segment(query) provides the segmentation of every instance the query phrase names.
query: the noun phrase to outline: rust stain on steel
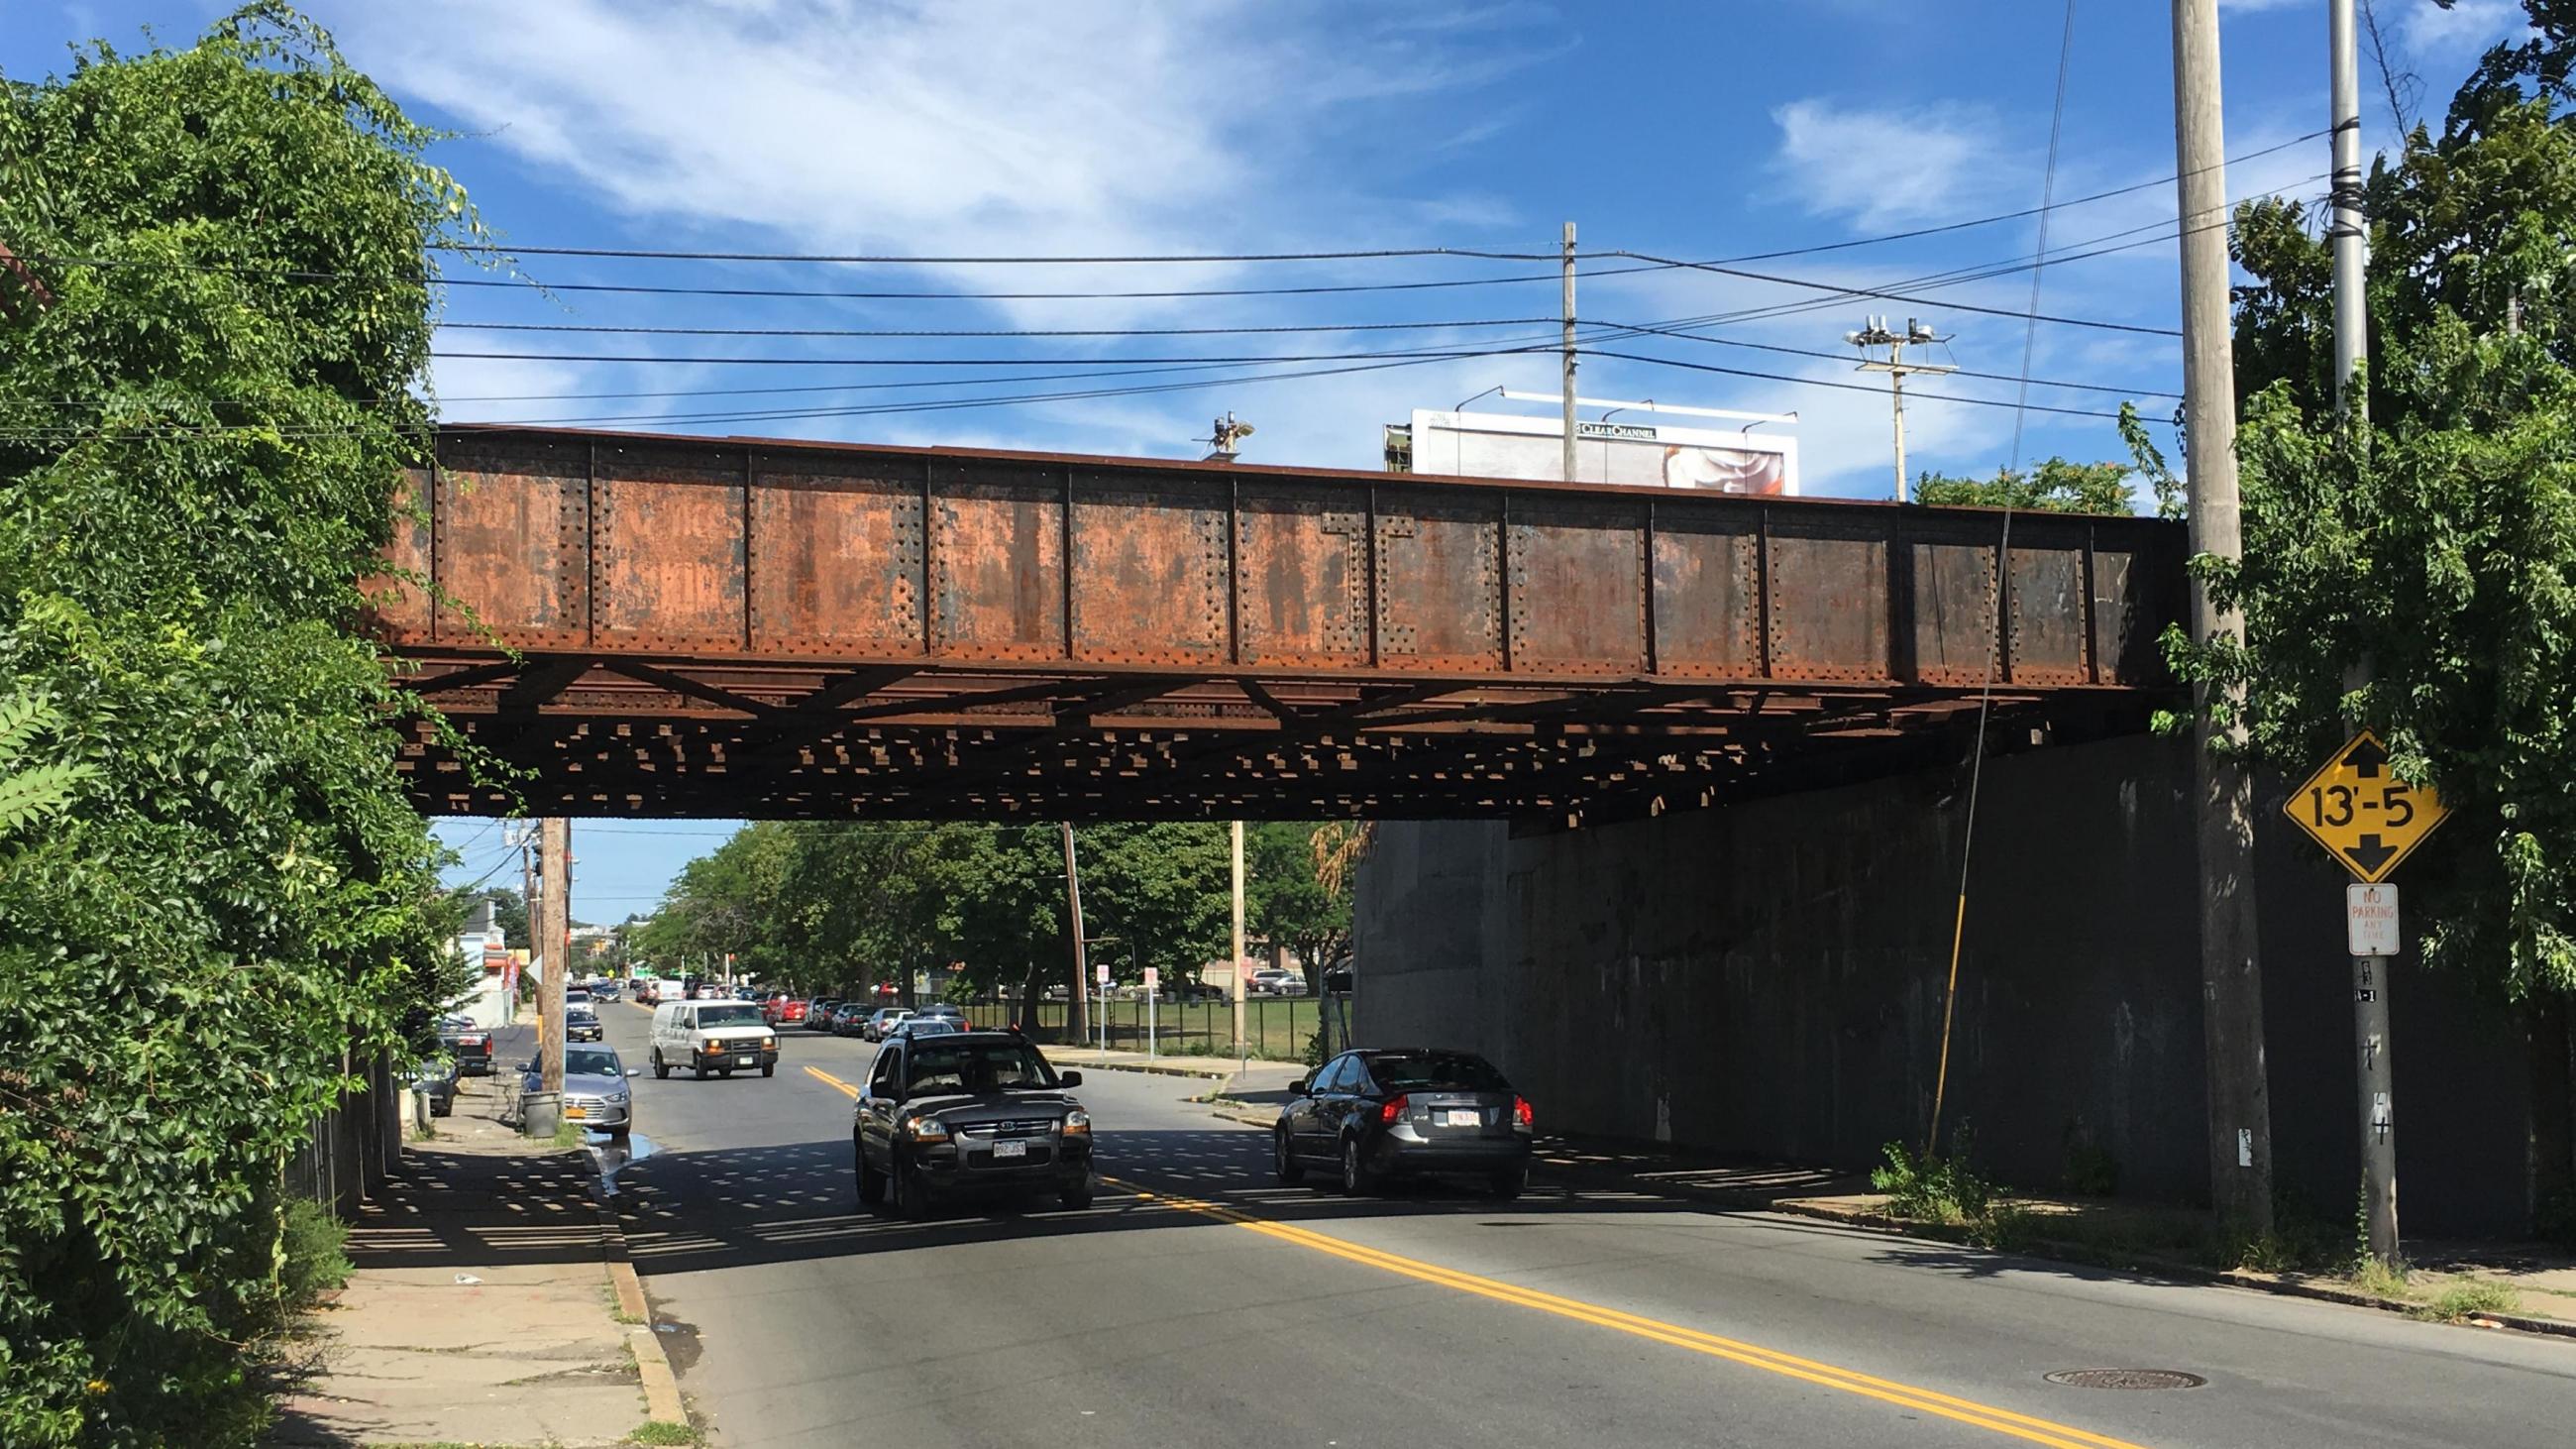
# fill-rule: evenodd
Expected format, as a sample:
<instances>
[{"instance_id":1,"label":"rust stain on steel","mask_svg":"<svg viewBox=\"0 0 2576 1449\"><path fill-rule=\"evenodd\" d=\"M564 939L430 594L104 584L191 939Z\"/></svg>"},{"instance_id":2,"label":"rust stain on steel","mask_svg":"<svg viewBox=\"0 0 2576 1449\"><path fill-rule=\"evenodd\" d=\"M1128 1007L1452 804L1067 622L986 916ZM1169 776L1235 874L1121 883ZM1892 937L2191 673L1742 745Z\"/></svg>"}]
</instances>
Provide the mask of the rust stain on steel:
<instances>
[{"instance_id":1,"label":"rust stain on steel","mask_svg":"<svg viewBox=\"0 0 2576 1449\"><path fill-rule=\"evenodd\" d=\"M2009 682L2021 685L2080 686L2088 682L2084 558L2081 548L2026 546L2017 539L2009 557Z\"/></svg>"},{"instance_id":2,"label":"rust stain on steel","mask_svg":"<svg viewBox=\"0 0 2576 1449\"><path fill-rule=\"evenodd\" d=\"M1644 671L1647 664L1644 631L1644 580L1638 565L1646 515L1642 505L1624 500L1602 502L1514 498L1508 530L1505 564L1511 599L1510 664L1514 673L1627 674Z\"/></svg>"},{"instance_id":3,"label":"rust stain on steel","mask_svg":"<svg viewBox=\"0 0 2576 1449\"><path fill-rule=\"evenodd\" d=\"M412 578L429 579L432 565L430 513L432 506L432 482L428 470L406 470L389 540L383 554L390 571L366 580L361 587L370 600L367 615L368 626L381 639L396 644L425 644L433 638L433 616L428 593Z\"/></svg>"},{"instance_id":4,"label":"rust stain on steel","mask_svg":"<svg viewBox=\"0 0 2576 1449\"><path fill-rule=\"evenodd\" d=\"M1420 488L1381 488L1378 495L1376 569L1380 662L1387 667L1438 673L1489 673L1503 670L1503 568L1501 538L1502 494L1451 495Z\"/></svg>"},{"instance_id":5,"label":"rust stain on steel","mask_svg":"<svg viewBox=\"0 0 2576 1449\"><path fill-rule=\"evenodd\" d=\"M1976 685L1983 681L1993 652L1997 579L1995 552L1998 531L1981 523L1944 528L1923 526L1912 543L1916 680L1937 685Z\"/></svg>"},{"instance_id":6,"label":"rust stain on steel","mask_svg":"<svg viewBox=\"0 0 2576 1449\"><path fill-rule=\"evenodd\" d=\"M589 596L586 482L581 448L545 442L516 445L497 439L451 456L436 479L434 511L439 582L458 602L435 604L433 632L443 642L476 641L486 627L506 646L543 649L587 642Z\"/></svg>"},{"instance_id":7,"label":"rust stain on steel","mask_svg":"<svg viewBox=\"0 0 2576 1449\"><path fill-rule=\"evenodd\" d=\"M1368 585L1369 549L1367 514L1357 490L1261 479L1240 482L1235 528L1237 567L1235 586L1241 664L1277 668L1327 668L1365 665L1369 659Z\"/></svg>"},{"instance_id":8,"label":"rust stain on steel","mask_svg":"<svg viewBox=\"0 0 2576 1449\"><path fill-rule=\"evenodd\" d=\"M1673 677L1747 679L1760 676L1760 611L1757 562L1758 538L1748 527L1707 518L1690 518L1678 509L1667 509L1658 521L1651 565L1654 582L1659 673Z\"/></svg>"},{"instance_id":9,"label":"rust stain on steel","mask_svg":"<svg viewBox=\"0 0 2576 1449\"><path fill-rule=\"evenodd\" d=\"M941 460L933 479L933 514L928 527L933 565L931 655L1007 662L1065 658L1062 472L1014 463L990 464Z\"/></svg>"},{"instance_id":10,"label":"rust stain on steel","mask_svg":"<svg viewBox=\"0 0 2576 1449\"><path fill-rule=\"evenodd\" d=\"M1986 512L1654 491L1640 490L1129 460L485 428L445 433L428 540L406 525L387 545L388 562L433 571L511 647L842 668L912 662L1240 671L1269 679L1314 672L1408 681L1621 677L1951 687L1979 680L1995 647L1998 518ZM2007 615L2007 681L2024 686L2162 686L2154 639L2181 604L2180 531L2153 519L2016 518ZM454 610L391 588L374 624L396 645L481 649L488 641Z\"/></svg>"},{"instance_id":11,"label":"rust stain on steel","mask_svg":"<svg viewBox=\"0 0 2576 1449\"><path fill-rule=\"evenodd\" d=\"M592 615L597 643L651 651L741 648L745 633L745 552L741 452L735 449L730 458L706 449L602 447L597 450L593 498Z\"/></svg>"},{"instance_id":12,"label":"rust stain on steel","mask_svg":"<svg viewBox=\"0 0 2576 1449\"><path fill-rule=\"evenodd\" d=\"M1071 599L1075 658L1088 662L1219 665L1227 661L1228 523L1226 494L1216 481L1150 479L1151 487L1138 487L1132 478L1077 468L1073 476Z\"/></svg>"},{"instance_id":13,"label":"rust stain on steel","mask_svg":"<svg viewBox=\"0 0 2576 1449\"><path fill-rule=\"evenodd\" d=\"M1832 681L1885 681L1889 676L1886 540L1837 537L1774 525L1769 540L1770 628L1774 678Z\"/></svg>"},{"instance_id":14,"label":"rust stain on steel","mask_svg":"<svg viewBox=\"0 0 2576 1449\"><path fill-rule=\"evenodd\" d=\"M917 657L924 652L922 580L923 530L919 479L879 465L851 470L809 455L763 455L754 473L751 500L753 650L761 654L855 657Z\"/></svg>"}]
</instances>

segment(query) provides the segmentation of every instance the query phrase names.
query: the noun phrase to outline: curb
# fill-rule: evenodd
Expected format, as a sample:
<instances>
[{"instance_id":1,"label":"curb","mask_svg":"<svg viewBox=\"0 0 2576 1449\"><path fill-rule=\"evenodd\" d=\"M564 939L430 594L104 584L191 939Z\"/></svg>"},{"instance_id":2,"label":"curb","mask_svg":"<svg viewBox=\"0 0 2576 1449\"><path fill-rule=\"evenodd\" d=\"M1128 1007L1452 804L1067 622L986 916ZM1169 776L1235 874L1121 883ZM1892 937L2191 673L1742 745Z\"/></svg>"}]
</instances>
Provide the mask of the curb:
<instances>
[{"instance_id":1,"label":"curb","mask_svg":"<svg viewBox=\"0 0 2576 1449\"><path fill-rule=\"evenodd\" d=\"M1207 1069L1148 1063L1125 1063L1090 1062L1068 1064L1080 1070L1112 1070L1146 1074L1194 1078L1208 1080L1229 1080L1237 1074L1235 1069Z\"/></svg>"},{"instance_id":2,"label":"curb","mask_svg":"<svg viewBox=\"0 0 2576 1449\"><path fill-rule=\"evenodd\" d=\"M594 1206L601 1226L603 1255L609 1281L615 1294L620 1317L631 1321L623 1325L627 1343L637 1363L639 1381L646 1401L646 1420L686 1424L690 1421L667 1350L652 1319L649 1302L633 1267L622 1227L610 1203L594 1197Z\"/></svg>"}]
</instances>

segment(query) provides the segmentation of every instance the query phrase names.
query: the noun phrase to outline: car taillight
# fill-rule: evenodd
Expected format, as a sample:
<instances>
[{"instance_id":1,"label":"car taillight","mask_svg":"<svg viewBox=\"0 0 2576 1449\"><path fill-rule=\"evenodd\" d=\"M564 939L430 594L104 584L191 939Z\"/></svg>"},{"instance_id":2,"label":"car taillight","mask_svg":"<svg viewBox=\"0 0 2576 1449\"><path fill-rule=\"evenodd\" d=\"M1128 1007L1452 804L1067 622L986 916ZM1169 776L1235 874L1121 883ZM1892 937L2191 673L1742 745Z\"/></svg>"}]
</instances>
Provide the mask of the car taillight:
<instances>
[{"instance_id":1,"label":"car taillight","mask_svg":"<svg viewBox=\"0 0 2576 1449\"><path fill-rule=\"evenodd\" d=\"M1534 1126L1534 1113L1531 1105L1526 1098L1516 1096L1514 1102L1514 1116L1518 1125L1525 1128Z\"/></svg>"},{"instance_id":2,"label":"car taillight","mask_svg":"<svg viewBox=\"0 0 2576 1449\"><path fill-rule=\"evenodd\" d=\"M1383 1105L1380 1112L1381 1123L1392 1124L1405 1114L1408 1104L1408 1098L1404 1095L1399 1095Z\"/></svg>"}]
</instances>

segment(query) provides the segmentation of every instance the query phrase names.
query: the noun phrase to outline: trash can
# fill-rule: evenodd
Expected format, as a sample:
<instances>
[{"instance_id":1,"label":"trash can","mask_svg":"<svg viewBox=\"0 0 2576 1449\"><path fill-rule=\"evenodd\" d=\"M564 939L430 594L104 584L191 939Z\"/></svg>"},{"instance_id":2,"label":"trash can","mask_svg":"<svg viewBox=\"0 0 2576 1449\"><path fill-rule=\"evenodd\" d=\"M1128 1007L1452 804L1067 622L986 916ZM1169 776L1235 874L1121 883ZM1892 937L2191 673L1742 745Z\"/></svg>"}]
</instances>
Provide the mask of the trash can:
<instances>
[{"instance_id":1,"label":"trash can","mask_svg":"<svg viewBox=\"0 0 2576 1449\"><path fill-rule=\"evenodd\" d=\"M560 1092L528 1091L521 1096L521 1110L524 1135L534 1138L553 1138L561 1125L561 1096Z\"/></svg>"}]
</instances>

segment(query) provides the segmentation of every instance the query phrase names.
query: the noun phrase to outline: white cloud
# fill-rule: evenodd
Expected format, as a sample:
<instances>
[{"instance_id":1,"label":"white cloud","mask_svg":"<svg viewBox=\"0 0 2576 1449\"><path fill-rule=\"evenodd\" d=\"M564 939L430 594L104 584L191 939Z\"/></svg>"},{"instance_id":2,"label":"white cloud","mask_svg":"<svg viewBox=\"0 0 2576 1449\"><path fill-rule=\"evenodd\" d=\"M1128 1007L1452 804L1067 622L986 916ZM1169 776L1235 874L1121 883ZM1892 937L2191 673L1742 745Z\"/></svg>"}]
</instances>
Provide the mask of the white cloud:
<instances>
[{"instance_id":1,"label":"white cloud","mask_svg":"<svg viewBox=\"0 0 2576 1449\"><path fill-rule=\"evenodd\" d=\"M1781 132L1780 152L1772 167L1782 192L1818 215L1843 217L1866 230L1995 211L1995 202L2009 191L2036 191L2028 161L2005 147L1990 116L1972 107L1873 108L1841 106L1816 97L1786 104L1771 113Z\"/></svg>"},{"instance_id":2,"label":"white cloud","mask_svg":"<svg viewBox=\"0 0 2576 1449\"><path fill-rule=\"evenodd\" d=\"M2519 0L2462 0L2448 10L2427 0L2414 0L2396 25L2399 39L2411 57L2426 61L2462 61L2476 56L2494 43L2514 37L2527 29L2527 14Z\"/></svg>"}]
</instances>

